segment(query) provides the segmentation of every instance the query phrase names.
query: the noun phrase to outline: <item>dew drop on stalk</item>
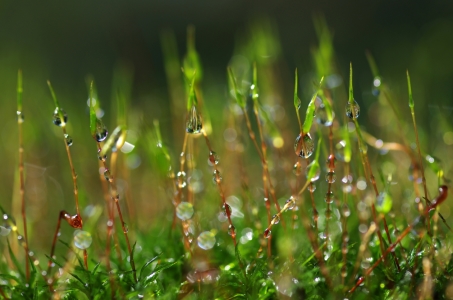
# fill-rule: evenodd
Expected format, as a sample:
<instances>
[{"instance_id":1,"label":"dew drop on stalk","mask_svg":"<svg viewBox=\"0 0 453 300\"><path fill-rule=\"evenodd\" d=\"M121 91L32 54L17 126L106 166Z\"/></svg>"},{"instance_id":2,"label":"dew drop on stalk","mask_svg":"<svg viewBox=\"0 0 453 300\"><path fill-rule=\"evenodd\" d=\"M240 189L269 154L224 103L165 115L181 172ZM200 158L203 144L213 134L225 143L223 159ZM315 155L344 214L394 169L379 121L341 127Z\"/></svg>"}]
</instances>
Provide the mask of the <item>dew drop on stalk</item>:
<instances>
[{"instance_id":1,"label":"dew drop on stalk","mask_svg":"<svg viewBox=\"0 0 453 300\"><path fill-rule=\"evenodd\" d=\"M296 155L303 158L307 158L311 156L313 154L314 150L314 142L309 133L303 134L305 135L299 134L297 137L294 144L294 148Z\"/></svg>"},{"instance_id":2,"label":"dew drop on stalk","mask_svg":"<svg viewBox=\"0 0 453 300\"><path fill-rule=\"evenodd\" d=\"M215 184L217 184L221 183L222 179L220 172L218 170L214 170L213 175L213 183Z\"/></svg>"},{"instance_id":3,"label":"dew drop on stalk","mask_svg":"<svg viewBox=\"0 0 453 300\"><path fill-rule=\"evenodd\" d=\"M202 120L200 115L198 114L197 109L195 105L193 105L190 110L187 117L186 126L186 132L190 134L197 134L201 132L202 128Z\"/></svg>"},{"instance_id":4,"label":"dew drop on stalk","mask_svg":"<svg viewBox=\"0 0 453 300\"><path fill-rule=\"evenodd\" d=\"M210 151L208 160L208 164L211 166L217 165L219 162L219 158L215 151Z\"/></svg>"},{"instance_id":5,"label":"dew drop on stalk","mask_svg":"<svg viewBox=\"0 0 453 300\"><path fill-rule=\"evenodd\" d=\"M271 231L268 227L264 232L264 236L265 238L269 238L271 235Z\"/></svg>"},{"instance_id":6,"label":"dew drop on stalk","mask_svg":"<svg viewBox=\"0 0 453 300\"><path fill-rule=\"evenodd\" d=\"M316 189L316 185L312 183L310 183L307 188L309 192L313 193Z\"/></svg>"},{"instance_id":7,"label":"dew drop on stalk","mask_svg":"<svg viewBox=\"0 0 453 300\"><path fill-rule=\"evenodd\" d=\"M57 126L62 126L66 123L67 123L68 118L67 114L64 110L60 108L56 108L54 111L53 118L53 123ZM63 116L63 123L60 117L60 112Z\"/></svg>"},{"instance_id":8,"label":"dew drop on stalk","mask_svg":"<svg viewBox=\"0 0 453 300\"><path fill-rule=\"evenodd\" d=\"M326 193L325 200L326 203L332 203L334 200L334 195L332 191L330 191Z\"/></svg>"},{"instance_id":9,"label":"dew drop on stalk","mask_svg":"<svg viewBox=\"0 0 453 300\"><path fill-rule=\"evenodd\" d=\"M197 241L199 247L204 250L209 250L213 248L215 244L216 240L215 235L210 231L204 231L198 236Z\"/></svg>"},{"instance_id":10,"label":"dew drop on stalk","mask_svg":"<svg viewBox=\"0 0 453 300\"><path fill-rule=\"evenodd\" d=\"M318 124L322 125L327 127L332 125L332 120L329 120L325 106L322 103L316 110L316 120ZM333 115L333 112L332 113Z\"/></svg>"},{"instance_id":11,"label":"dew drop on stalk","mask_svg":"<svg viewBox=\"0 0 453 300\"><path fill-rule=\"evenodd\" d=\"M228 204L227 203L223 204L223 208L222 206L225 216L230 217L232 212L231 206Z\"/></svg>"},{"instance_id":12,"label":"dew drop on stalk","mask_svg":"<svg viewBox=\"0 0 453 300\"><path fill-rule=\"evenodd\" d=\"M349 217L351 213L349 206L345 203L342 206L342 213L345 218Z\"/></svg>"},{"instance_id":13,"label":"dew drop on stalk","mask_svg":"<svg viewBox=\"0 0 453 300\"><path fill-rule=\"evenodd\" d=\"M328 183L334 183L336 180L336 176L335 172L331 171L327 173L325 178Z\"/></svg>"},{"instance_id":14,"label":"dew drop on stalk","mask_svg":"<svg viewBox=\"0 0 453 300\"><path fill-rule=\"evenodd\" d=\"M24 115L21 111L17 111L17 119L18 123L23 123L24 121Z\"/></svg>"},{"instance_id":15,"label":"dew drop on stalk","mask_svg":"<svg viewBox=\"0 0 453 300\"><path fill-rule=\"evenodd\" d=\"M111 174L109 170L109 169L106 168L104 171L104 176L106 180L106 181L111 182L112 182L113 178L112 180Z\"/></svg>"},{"instance_id":16,"label":"dew drop on stalk","mask_svg":"<svg viewBox=\"0 0 453 300\"><path fill-rule=\"evenodd\" d=\"M0 236L6 236L10 234L11 230L11 226L6 222L4 222L4 224L0 226Z\"/></svg>"},{"instance_id":17,"label":"dew drop on stalk","mask_svg":"<svg viewBox=\"0 0 453 300\"><path fill-rule=\"evenodd\" d=\"M179 171L177 174L177 184L180 189L185 187L187 186L186 177L186 173L183 171Z\"/></svg>"},{"instance_id":18,"label":"dew drop on stalk","mask_svg":"<svg viewBox=\"0 0 453 300\"><path fill-rule=\"evenodd\" d=\"M123 233L127 234L129 231L128 225L124 222L123 223Z\"/></svg>"},{"instance_id":19,"label":"dew drop on stalk","mask_svg":"<svg viewBox=\"0 0 453 300\"><path fill-rule=\"evenodd\" d=\"M294 166L293 169L293 173L297 176L299 176L301 174L302 170L302 166L300 162L298 161L297 161Z\"/></svg>"},{"instance_id":20,"label":"dew drop on stalk","mask_svg":"<svg viewBox=\"0 0 453 300\"><path fill-rule=\"evenodd\" d=\"M74 237L74 245L78 248L83 250L88 248L91 246L92 242L92 237L90 233L86 231L79 230L75 232Z\"/></svg>"},{"instance_id":21,"label":"dew drop on stalk","mask_svg":"<svg viewBox=\"0 0 453 300\"><path fill-rule=\"evenodd\" d=\"M103 162L105 162L107 158L107 155L101 156L102 155L98 155L98 159Z\"/></svg>"},{"instance_id":22,"label":"dew drop on stalk","mask_svg":"<svg viewBox=\"0 0 453 300\"><path fill-rule=\"evenodd\" d=\"M192 204L188 202L183 201L178 204L176 208L176 213L177 217L183 221L185 221L191 219L194 213L194 209Z\"/></svg>"},{"instance_id":23,"label":"dew drop on stalk","mask_svg":"<svg viewBox=\"0 0 453 300\"><path fill-rule=\"evenodd\" d=\"M373 79L372 94L377 97L380 93L381 79L379 76L377 76Z\"/></svg>"},{"instance_id":24,"label":"dew drop on stalk","mask_svg":"<svg viewBox=\"0 0 453 300\"><path fill-rule=\"evenodd\" d=\"M101 142L103 141L107 138L108 134L108 132L107 128L100 119L97 119L96 122L95 135L94 137L97 142Z\"/></svg>"},{"instance_id":25,"label":"dew drop on stalk","mask_svg":"<svg viewBox=\"0 0 453 300\"><path fill-rule=\"evenodd\" d=\"M352 103L347 102L349 103L346 104L346 116L351 119L355 119L359 117L360 113L360 107L358 103L357 103L354 99Z\"/></svg>"},{"instance_id":26,"label":"dew drop on stalk","mask_svg":"<svg viewBox=\"0 0 453 300\"><path fill-rule=\"evenodd\" d=\"M67 134L64 134L65 141L67 145L68 146L72 146L73 142L72 137Z\"/></svg>"},{"instance_id":27,"label":"dew drop on stalk","mask_svg":"<svg viewBox=\"0 0 453 300\"><path fill-rule=\"evenodd\" d=\"M237 236L236 235L235 227L233 225L229 225L228 232L228 234L232 236L233 237Z\"/></svg>"},{"instance_id":28,"label":"dew drop on stalk","mask_svg":"<svg viewBox=\"0 0 453 300\"><path fill-rule=\"evenodd\" d=\"M273 216L272 219L272 223L276 225L277 224L281 221L280 220L279 214L278 216L277 214Z\"/></svg>"},{"instance_id":29,"label":"dew drop on stalk","mask_svg":"<svg viewBox=\"0 0 453 300\"><path fill-rule=\"evenodd\" d=\"M295 206L295 201L294 197L291 196L286 202L285 204L287 205L287 209L292 210Z\"/></svg>"}]
</instances>

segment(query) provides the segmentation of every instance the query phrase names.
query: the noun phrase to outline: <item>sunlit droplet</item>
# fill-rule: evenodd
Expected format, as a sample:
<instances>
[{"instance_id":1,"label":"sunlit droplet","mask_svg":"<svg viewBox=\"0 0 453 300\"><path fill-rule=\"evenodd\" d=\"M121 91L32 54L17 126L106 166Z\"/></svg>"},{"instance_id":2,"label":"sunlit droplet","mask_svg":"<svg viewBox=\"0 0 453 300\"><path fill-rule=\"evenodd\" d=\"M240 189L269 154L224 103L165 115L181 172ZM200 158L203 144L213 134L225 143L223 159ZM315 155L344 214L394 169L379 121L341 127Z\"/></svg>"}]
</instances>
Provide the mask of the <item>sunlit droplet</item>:
<instances>
[{"instance_id":1,"label":"sunlit droplet","mask_svg":"<svg viewBox=\"0 0 453 300\"><path fill-rule=\"evenodd\" d=\"M198 114L197 109L195 105L193 105L190 110L187 117L186 126L186 132L192 134L196 134L201 132L202 128L202 120L200 115Z\"/></svg>"},{"instance_id":2,"label":"sunlit droplet","mask_svg":"<svg viewBox=\"0 0 453 300\"><path fill-rule=\"evenodd\" d=\"M214 170L213 175L213 183L216 184L220 184L222 180L222 178L219 171L218 170Z\"/></svg>"},{"instance_id":3,"label":"sunlit droplet","mask_svg":"<svg viewBox=\"0 0 453 300\"><path fill-rule=\"evenodd\" d=\"M68 146L72 146L73 142L72 137L67 134L64 134L65 141L67 145Z\"/></svg>"},{"instance_id":4,"label":"sunlit droplet","mask_svg":"<svg viewBox=\"0 0 453 300\"><path fill-rule=\"evenodd\" d=\"M316 120L318 124L322 125L327 127L332 125L333 121L334 120L329 120L325 106L322 103L316 110ZM332 111L332 116L333 118L334 114Z\"/></svg>"},{"instance_id":5,"label":"sunlit droplet","mask_svg":"<svg viewBox=\"0 0 453 300\"><path fill-rule=\"evenodd\" d=\"M215 244L216 240L215 235L210 231L204 231L198 236L197 241L199 247L204 250L209 250L213 248Z\"/></svg>"},{"instance_id":6,"label":"sunlit droplet","mask_svg":"<svg viewBox=\"0 0 453 300\"><path fill-rule=\"evenodd\" d=\"M219 162L219 158L215 151L210 151L208 161L209 165L213 166L218 164Z\"/></svg>"},{"instance_id":7,"label":"sunlit droplet","mask_svg":"<svg viewBox=\"0 0 453 300\"><path fill-rule=\"evenodd\" d=\"M303 158L307 158L311 156L313 154L314 150L314 142L309 133L307 133L302 136L302 134L299 134L296 139L294 144L294 148L296 155Z\"/></svg>"},{"instance_id":8,"label":"sunlit droplet","mask_svg":"<svg viewBox=\"0 0 453 300\"><path fill-rule=\"evenodd\" d=\"M95 132L95 133L94 137L97 142L101 142L105 140L106 139L108 135L108 131L107 128L100 119L96 119Z\"/></svg>"},{"instance_id":9,"label":"sunlit droplet","mask_svg":"<svg viewBox=\"0 0 453 300\"><path fill-rule=\"evenodd\" d=\"M233 225L229 225L228 232L228 234L234 237L236 236L236 234L235 227Z\"/></svg>"},{"instance_id":10,"label":"sunlit droplet","mask_svg":"<svg viewBox=\"0 0 453 300\"><path fill-rule=\"evenodd\" d=\"M191 219L194 213L194 209L192 204L188 202L182 202L178 204L176 208L176 214L178 218L184 221Z\"/></svg>"},{"instance_id":11,"label":"sunlit droplet","mask_svg":"<svg viewBox=\"0 0 453 300\"><path fill-rule=\"evenodd\" d=\"M63 126L67 123L68 117L66 113L63 109L59 108L57 108L54 110L53 119L53 123L57 126ZM63 122L60 117L60 112L63 116Z\"/></svg>"},{"instance_id":12,"label":"sunlit droplet","mask_svg":"<svg viewBox=\"0 0 453 300\"><path fill-rule=\"evenodd\" d=\"M334 200L334 195L332 191L330 191L326 193L325 200L326 203L332 203Z\"/></svg>"},{"instance_id":13,"label":"sunlit droplet","mask_svg":"<svg viewBox=\"0 0 453 300\"><path fill-rule=\"evenodd\" d=\"M334 183L336 180L336 176L335 172L331 171L326 174L326 178L325 178L328 183Z\"/></svg>"},{"instance_id":14,"label":"sunlit droplet","mask_svg":"<svg viewBox=\"0 0 453 300\"><path fill-rule=\"evenodd\" d=\"M17 119L18 123L23 123L24 121L24 116L22 112L21 111L17 111Z\"/></svg>"},{"instance_id":15,"label":"sunlit droplet","mask_svg":"<svg viewBox=\"0 0 453 300\"><path fill-rule=\"evenodd\" d=\"M187 186L186 177L186 173L183 171L179 171L177 174L177 182L178 186L180 189L185 187Z\"/></svg>"},{"instance_id":16,"label":"sunlit droplet","mask_svg":"<svg viewBox=\"0 0 453 300\"><path fill-rule=\"evenodd\" d=\"M349 103L349 101L346 106L346 116L351 119L357 119L360 114L360 107L358 103L354 100L353 99L353 103Z\"/></svg>"},{"instance_id":17,"label":"sunlit droplet","mask_svg":"<svg viewBox=\"0 0 453 300\"><path fill-rule=\"evenodd\" d=\"M265 238L269 238L271 235L271 231L268 227L264 232L264 236Z\"/></svg>"},{"instance_id":18,"label":"sunlit droplet","mask_svg":"<svg viewBox=\"0 0 453 300\"><path fill-rule=\"evenodd\" d=\"M272 218L272 223L274 224L278 224L280 221L280 216L276 214L276 216L275 214Z\"/></svg>"},{"instance_id":19,"label":"sunlit droplet","mask_svg":"<svg viewBox=\"0 0 453 300\"><path fill-rule=\"evenodd\" d=\"M292 210L295 206L295 198L291 196L286 202L285 204L287 205L287 209Z\"/></svg>"},{"instance_id":20,"label":"sunlit droplet","mask_svg":"<svg viewBox=\"0 0 453 300\"><path fill-rule=\"evenodd\" d=\"M84 231L80 230L76 232L74 236L74 245L78 248L83 250L88 248L91 246L92 242L92 237L90 233L86 231Z\"/></svg>"}]
</instances>

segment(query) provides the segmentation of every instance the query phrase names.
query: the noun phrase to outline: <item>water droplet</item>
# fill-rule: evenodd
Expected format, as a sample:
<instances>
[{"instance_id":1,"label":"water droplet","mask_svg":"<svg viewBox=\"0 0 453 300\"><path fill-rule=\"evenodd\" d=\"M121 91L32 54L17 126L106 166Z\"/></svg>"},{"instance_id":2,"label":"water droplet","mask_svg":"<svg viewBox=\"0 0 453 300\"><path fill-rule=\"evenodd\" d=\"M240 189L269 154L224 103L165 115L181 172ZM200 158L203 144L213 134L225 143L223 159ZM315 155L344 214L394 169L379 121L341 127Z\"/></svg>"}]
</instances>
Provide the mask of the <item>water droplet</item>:
<instances>
[{"instance_id":1,"label":"water droplet","mask_svg":"<svg viewBox=\"0 0 453 300\"><path fill-rule=\"evenodd\" d=\"M22 112L21 111L17 111L17 117L18 123L23 123L24 121L24 116Z\"/></svg>"},{"instance_id":2,"label":"water droplet","mask_svg":"<svg viewBox=\"0 0 453 300\"><path fill-rule=\"evenodd\" d=\"M269 238L271 235L271 231L268 227L264 232L264 236L265 238Z\"/></svg>"},{"instance_id":3,"label":"water droplet","mask_svg":"<svg viewBox=\"0 0 453 300\"><path fill-rule=\"evenodd\" d=\"M221 183L222 179L222 178L219 171L216 169L215 171L214 169L213 176L213 182L214 184L218 184Z\"/></svg>"},{"instance_id":4,"label":"water droplet","mask_svg":"<svg viewBox=\"0 0 453 300\"><path fill-rule=\"evenodd\" d=\"M102 155L98 155L98 159L101 161L105 162L107 157L107 155L101 156Z\"/></svg>"},{"instance_id":5,"label":"water droplet","mask_svg":"<svg viewBox=\"0 0 453 300\"><path fill-rule=\"evenodd\" d=\"M217 165L219 162L219 158L215 151L210 151L209 157L208 160L208 164L211 166Z\"/></svg>"},{"instance_id":6,"label":"water droplet","mask_svg":"<svg viewBox=\"0 0 453 300\"><path fill-rule=\"evenodd\" d=\"M228 234L234 237L236 236L236 234L235 227L233 225L229 225L228 232Z\"/></svg>"},{"instance_id":7,"label":"water droplet","mask_svg":"<svg viewBox=\"0 0 453 300\"><path fill-rule=\"evenodd\" d=\"M285 204L287 205L287 209L290 210L292 210L295 206L295 199L292 195L286 202Z\"/></svg>"},{"instance_id":8,"label":"water droplet","mask_svg":"<svg viewBox=\"0 0 453 300\"><path fill-rule=\"evenodd\" d=\"M349 103L349 101L346 106L346 116L351 119L357 119L360 114L360 107L358 103L354 100L353 99L353 103Z\"/></svg>"},{"instance_id":9,"label":"water droplet","mask_svg":"<svg viewBox=\"0 0 453 300\"><path fill-rule=\"evenodd\" d=\"M349 217L351 213L349 206L345 203L342 206L342 213L345 218Z\"/></svg>"},{"instance_id":10,"label":"water droplet","mask_svg":"<svg viewBox=\"0 0 453 300\"><path fill-rule=\"evenodd\" d=\"M392 206L392 199L389 194L385 192L380 192L376 200L376 211L378 211L380 213L386 214L391 210Z\"/></svg>"},{"instance_id":11,"label":"water droplet","mask_svg":"<svg viewBox=\"0 0 453 300\"><path fill-rule=\"evenodd\" d=\"M325 178L328 183L334 183L336 180L336 176L335 172L331 171L332 172L328 172L326 175L326 178Z\"/></svg>"},{"instance_id":12,"label":"water droplet","mask_svg":"<svg viewBox=\"0 0 453 300\"><path fill-rule=\"evenodd\" d=\"M302 170L302 166L300 162L298 162L300 161L296 162L293 168L293 173L297 176L299 176L301 174Z\"/></svg>"},{"instance_id":13,"label":"water droplet","mask_svg":"<svg viewBox=\"0 0 453 300\"><path fill-rule=\"evenodd\" d=\"M332 191L328 192L327 191L325 198L325 202L328 203L332 203L334 200L334 195Z\"/></svg>"},{"instance_id":14,"label":"water droplet","mask_svg":"<svg viewBox=\"0 0 453 300\"><path fill-rule=\"evenodd\" d=\"M92 237L90 233L86 231L79 230L75 233L74 238L74 245L78 248L83 250L88 248L91 246L92 242Z\"/></svg>"},{"instance_id":15,"label":"water droplet","mask_svg":"<svg viewBox=\"0 0 453 300\"><path fill-rule=\"evenodd\" d=\"M200 115L198 114L197 109L195 105L193 105L188 114L186 124L186 132L192 134L197 134L201 132L202 128L202 120Z\"/></svg>"},{"instance_id":16,"label":"water droplet","mask_svg":"<svg viewBox=\"0 0 453 300\"><path fill-rule=\"evenodd\" d=\"M177 174L177 184L180 189L185 187L187 186L186 177L186 173L183 171L179 171Z\"/></svg>"},{"instance_id":17,"label":"water droplet","mask_svg":"<svg viewBox=\"0 0 453 300\"><path fill-rule=\"evenodd\" d=\"M54 111L53 119L53 123L57 126L64 126L68 119L66 112L62 109L56 108ZM63 123L60 117L60 112L63 116Z\"/></svg>"},{"instance_id":18,"label":"water droplet","mask_svg":"<svg viewBox=\"0 0 453 300\"><path fill-rule=\"evenodd\" d=\"M325 106L322 104L317 108L316 113L316 120L318 124L322 125L327 127L332 125L332 120L329 120ZM332 111L332 116L334 116L334 114Z\"/></svg>"},{"instance_id":19,"label":"water droplet","mask_svg":"<svg viewBox=\"0 0 453 300\"><path fill-rule=\"evenodd\" d=\"M109 170L110 169L105 169L104 172L104 176L106 180L106 181L111 182L113 181L113 177L112 179L111 174Z\"/></svg>"},{"instance_id":20,"label":"water droplet","mask_svg":"<svg viewBox=\"0 0 453 300\"><path fill-rule=\"evenodd\" d=\"M11 228L10 226L5 224L6 225L0 226L0 234L1 236L5 236L9 235L10 231L11 233Z\"/></svg>"},{"instance_id":21,"label":"water droplet","mask_svg":"<svg viewBox=\"0 0 453 300\"><path fill-rule=\"evenodd\" d=\"M305 171L305 174L307 178L307 180L311 169L314 168L314 174L312 174L311 182L314 182L318 180L320 176L321 171L319 166L318 162L314 160L308 165Z\"/></svg>"},{"instance_id":22,"label":"water droplet","mask_svg":"<svg viewBox=\"0 0 453 300\"><path fill-rule=\"evenodd\" d=\"M310 184L309 184L307 188L309 192L310 191L312 194L316 189L316 185L312 183Z\"/></svg>"},{"instance_id":23,"label":"water droplet","mask_svg":"<svg viewBox=\"0 0 453 300\"><path fill-rule=\"evenodd\" d=\"M204 250L208 250L213 248L215 244L216 240L215 235L210 231L204 231L198 236L197 241L199 247Z\"/></svg>"},{"instance_id":24,"label":"water droplet","mask_svg":"<svg viewBox=\"0 0 453 300\"><path fill-rule=\"evenodd\" d=\"M230 217L232 212L231 206L229 204L225 203L222 208L223 208L225 216Z\"/></svg>"},{"instance_id":25,"label":"water droplet","mask_svg":"<svg viewBox=\"0 0 453 300\"><path fill-rule=\"evenodd\" d=\"M184 221L191 219L194 213L194 209L192 204L188 202L182 202L178 204L176 208L176 214L178 218Z\"/></svg>"},{"instance_id":26,"label":"water droplet","mask_svg":"<svg viewBox=\"0 0 453 300\"><path fill-rule=\"evenodd\" d=\"M73 142L72 137L67 134L64 134L64 136L66 143L68 146L72 146Z\"/></svg>"},{"instance_id":27,"label":"water droplet","mask_svg":"<svg viewBox=\"0 0 453 300\"><path fill-rule=\"evenodd\" d=\"M303 139L301 134L299 134L295 141L294 145L294 149L297 156L299 156L303 158L307 158L311 156L313 154L314 150L314 143L309 133L307 133L303 135Z\"/></svg>"},{"instance_id":28,"label":"water droplet","mask_svg":"<svg viewBox=\"0 0 453 300\"><path fill-rule=\"evenodd\" d=\"M108 135L108 131L107 128L100 119L96 119L95 137L94 135L94 137L97 142L101 142L105 140L106 139Z\"/></svg>"},{"instance_id":29,"label":"water droplet","mask_svg":"<svg viewBox=\"0 0 453 300\"><path fill-rule=\"evenodd\" d=\"M272 222L273 224L277 224L281 221L280 220L279 214L278 216L277 214L273 216L272 218Z\"/></svg>"},{"instance_id":30,"label":"water droplet","mask_svg":"<svg viewBox=\"0 0 453 300\"><path fill-rule=\"evenodd\" d=\"M326 210L325 214L325 218L328 220L330 220L332 217L332 212L329 208L329 210Z\"/></svg>"}]
</instances>

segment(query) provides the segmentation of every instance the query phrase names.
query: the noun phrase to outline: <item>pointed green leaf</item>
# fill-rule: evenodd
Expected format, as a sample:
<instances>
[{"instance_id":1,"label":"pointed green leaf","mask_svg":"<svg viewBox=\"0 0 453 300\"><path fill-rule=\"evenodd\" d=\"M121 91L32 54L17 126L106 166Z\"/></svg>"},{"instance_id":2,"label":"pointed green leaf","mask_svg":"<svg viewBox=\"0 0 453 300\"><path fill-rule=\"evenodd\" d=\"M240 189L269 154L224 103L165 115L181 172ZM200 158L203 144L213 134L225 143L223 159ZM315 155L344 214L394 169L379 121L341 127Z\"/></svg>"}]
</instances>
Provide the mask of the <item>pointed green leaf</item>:
<instances>
[{"instance_id":1,"label":"pointed green leaf","mask_svg":"<svg viewBox=\"0 0 453 300\"><path fill-rule=\"evenodd\" d=\"M257 104L259 97L259 92L257 82L257 72L256 63L254 63L253 68L253 82L251 87L252 95L252 100L254 101L254 105Z\"/></svg>"},{"instance_id":2,"label":"pointed green leaf","mask_svg":"<svg viewBox=\"0 0 453 300\"><path fill-rule=\"evenodd\" d=\"M59 117L61 121L61 125L62 127L65 126L65 121L64 116L58 101L54 91L51 84L49 80L47 81L49 89L53 99L56 110L58 110Z\"/></svg>"},{"instance_id":3,"label":"pointed green leaf","mask_svg":"<svg viewBox=\"0 0 453 300\"><path fill-rule=\"evenodd\" d=\"M307 181L311 181L311 179L315 177L320 171L319 157L321 150L322 140L321 136L318 140L318 145L317 145L315 157L311 164L308 166L310 167L307 174Z\"/></svg>"},{"instance_id":4,"label":"pointed green leaf","mask_svg":"<svg viewBox=\"0 0 453 300\"><path fill-rule=\"evenodd\" d=\"M299 124L301 124L300 117L300 112L299 112L301 105L301 101L299 97L298 96L298 71L296 67L295 71L295 75L294 92L294 105L296 112Z\"/></svg>"},{"instance_id":5,"label":"pointed green leaf","mask_svg":"<svg viewBox=\"0 0 453 300\"><path fill-rule=\"evenodd\" d=\"M410 77L408 70L407 71L407 79L408 87L409 103L409 107L413 109L414 107L414 102L412 94L411 84Z\"/></svg>"},{"instance_id":6,"label":"pointed green leaf","mask_svg":"<svg viewBox=\"0 0 453 300\"><path fill-rule=\"evenodd\" d=\"M350 64L350 70L349 87L349 103L351 103L351 105L354 101L353 92L353 76L352 61Z\"/></svg>"},{"instance_id":7,"label":"pointed green leaf","mask_svg":"<svg viewBox=\"0 0 453 300\"><path fill-rule=\"evenodd\" d=\"M315 110L315 102L318 92L318 91L321 86L324 77L322 77L320 81L318 89L317 89L308 105L305 117L305 121L304 121L302 129L303 133L307 133L309 132L313 122Z\"/></svg>"},{"instance_id":8,"label":"pointed green leaf","mask_svg":"<svg viewBox=\"0 0 453 300\"><path fill-rule=\"evenodd\" d=\"M343 151L344 155L344 160L347 164L348 163L351 161L352 151L351 143L349 133L348 124L346 123L343 129L343 139L345 143Z\"/></svg>"},{"instance_id":9,"label":"pointed green leaf","mask_svg":"<svg viewBox=\"0 0 453 300\"><path fill-rule=\"evenodd\" d=\"M233 87L233 89L235 93L235 99L237 103L241 108L245 108L246 104L245 100L239 90L238 91L236 80L232 70L229 66L228 68L228 72L229 80Z\"/></svg>"}]
</instances>

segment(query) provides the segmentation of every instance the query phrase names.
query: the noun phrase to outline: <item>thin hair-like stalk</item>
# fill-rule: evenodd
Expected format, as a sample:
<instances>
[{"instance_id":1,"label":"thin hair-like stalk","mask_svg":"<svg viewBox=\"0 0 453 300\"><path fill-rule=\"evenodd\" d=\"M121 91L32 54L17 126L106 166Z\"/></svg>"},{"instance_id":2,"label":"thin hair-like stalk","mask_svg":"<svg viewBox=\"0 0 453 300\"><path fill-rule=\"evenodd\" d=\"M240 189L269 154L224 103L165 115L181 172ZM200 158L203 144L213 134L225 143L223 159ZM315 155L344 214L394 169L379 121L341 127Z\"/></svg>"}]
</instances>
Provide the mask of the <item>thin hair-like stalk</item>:
<instances>
[{"instance_id":1,"label":"thin hair-like stalk","mask_svg":"<svg viewBox=\"0 0 453 300\"><path fill-rule=\"evenodd\" d=\"M77 174L74 167L73 163L70 149L70 145L67 140L69 136L66 131L67 117L60 106L53 89L50 81L47 81L48 86L56 107L54 114L54 124L62 128L63 136L63 140L67 154L72 176L73 186L73 190L75 202L76 210L78 218L80 222L80 229L84 228L83 227L83 220L80 211L79 204L79 200L77 180ZM88 269L88 257L87 250L85 249L83 250L84 262L85 268ZM54 251L55 242L52 247ZM60 223L61 218L60 216L59 221Z\"/></svg>"},{"instance_id":2,"label":"thin hair-like stalk","mask_svg":"<svg viewBox=\"0 0 453 300\"><path fill-rule=\"evenodd\" d=\"M24 160L23 153L24 155L23 140L23 130L22 123L24 122L24 118L22 110L22 95L23 91L22 82L22 71L20 70L18 71L17 94L17 111L18 133L18 143L19 161L18 165L20 181L20 185L19 189L21 205L21 211L23 224L24 236L25 263L26 271L26 277L28 281L30 278L30 267L28 259L29 255L28 242L28 235L26 215L25 191L24 174Z\"/></svg>"}]
</instances>

